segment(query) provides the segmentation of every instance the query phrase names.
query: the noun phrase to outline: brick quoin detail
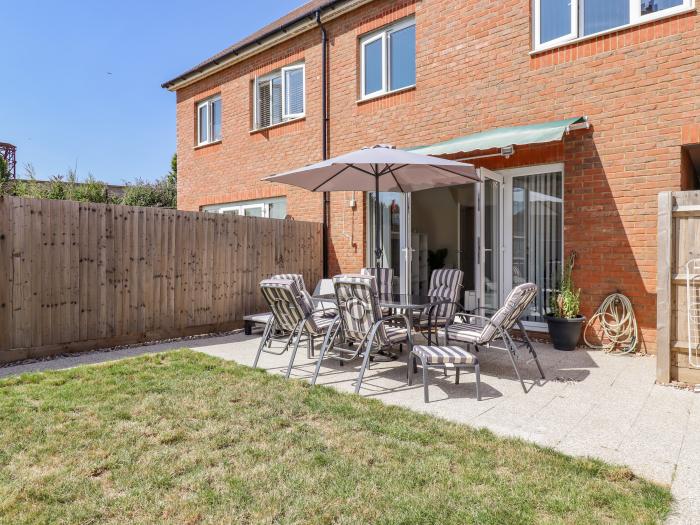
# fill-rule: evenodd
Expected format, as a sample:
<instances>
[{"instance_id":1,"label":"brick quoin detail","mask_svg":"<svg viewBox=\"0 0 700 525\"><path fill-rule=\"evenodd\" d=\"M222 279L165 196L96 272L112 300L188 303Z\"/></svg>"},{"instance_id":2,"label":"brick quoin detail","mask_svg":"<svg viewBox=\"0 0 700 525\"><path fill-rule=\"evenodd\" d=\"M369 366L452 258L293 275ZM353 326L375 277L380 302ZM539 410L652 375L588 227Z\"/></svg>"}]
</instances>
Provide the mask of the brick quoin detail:
<instances>
[{"instance_id":1,"label":"brick quoin detail","mask_svg":"<svg viewBox=\"0 0 700 525\"><path fill-rule=\"evenodd\" d=\"M631 297L640 325L644 350L655 352L656 300L656 219L658 192L680 190L687 162L682 160L681 145L700 142L700 25L696 11L531 55L530 1L520 0L459 2L454 0L375 1L325 24L329 35L330 155L338 155L370 144L387 143L406 149L498 127L530 124L587 115L592 129L570 132L561 143L517 147L513 158L484 160L482 164L492 170L551 163L564 163L565 251L577 250L576 284L582 288L583 313L589 317L605 295L618 290ZM319 30L314 29L177 91L178 208L197 211L202 205L287 195L289 215L297 220L322 220L322 195L260 181L264 177L321 160L321 51ZM416 16L416 88L361 103L359 99L359 37L405 16ZM252 79L303 58L306 65L306 118L252 134ZM365 196L356 191L356 207L349 207L353 192L331 193L329 267L331 274L357 271L364 263L366 251ZM195 149L195 110L197 101L220 92L223 110L222 143Z\"/></svg>"}]
</instances>

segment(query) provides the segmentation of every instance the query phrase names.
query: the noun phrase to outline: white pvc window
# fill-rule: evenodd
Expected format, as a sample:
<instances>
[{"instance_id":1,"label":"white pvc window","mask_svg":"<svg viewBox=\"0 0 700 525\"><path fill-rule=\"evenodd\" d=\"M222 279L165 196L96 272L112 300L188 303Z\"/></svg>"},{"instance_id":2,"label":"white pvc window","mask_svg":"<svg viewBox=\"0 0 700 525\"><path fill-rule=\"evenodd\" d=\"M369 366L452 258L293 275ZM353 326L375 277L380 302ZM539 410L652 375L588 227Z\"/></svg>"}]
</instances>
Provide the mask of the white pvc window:
<instances>
[{"instance_id":1,"label":"white pvc window","mask_svg":"<svg viewBox=\"0 0 700 525\"><path fill-rule=\"evenodd\" d=\"M550 48L574 40L607 32L684 12L694 7L694 0L533 0L533 24L534 46L535 50Z\"/></svg>"},{"instance_id":2,"label":"white pvc window","mask_svg":"<svg viewBox=\"0 0 700 525\"><path fill-rule=\"evenodd\" d=\"M415 20L411 18L383 28L380 32L371 33L360 40L361 57L361 98L369 98L413 86L416 82L416 49Z\"/></svg>"},{"instance_id":3,"label":"white pvc window","mask_svg":"<svg viewBox=\"0 0 700 525\"><path fill-rule=\"evenodd\" d=\"M302 63L286 67L264 76L256 79L254 87L254 129L260 129L272 126L282 122L303 117L305 113L305 67Z\"/></svg>"},{"instance_id":4,"label":"white pvc window","mask_svg":"<svg viewBox=\"0 0 700 525\"><path fill-rule=\"evenodd\" d=\"M221 96L216 96L199 103L197 107L197 139L198 145L202 145L214 142L220 141L222 136L222 111Z\"/></svg>"},{"instance_id":5,"label":"white pvc window","mask_svg":"<svg viewBox=\"0 0 700 525\"><path fill-rule=\"evenodd\" d=\"M286 197L277 197L251 201L244 201L222 204L204 206L201 211L224 214L231 214L243 216L259 217L284 219L287 214L287 208Z\"/></svg>"}]
</instances>

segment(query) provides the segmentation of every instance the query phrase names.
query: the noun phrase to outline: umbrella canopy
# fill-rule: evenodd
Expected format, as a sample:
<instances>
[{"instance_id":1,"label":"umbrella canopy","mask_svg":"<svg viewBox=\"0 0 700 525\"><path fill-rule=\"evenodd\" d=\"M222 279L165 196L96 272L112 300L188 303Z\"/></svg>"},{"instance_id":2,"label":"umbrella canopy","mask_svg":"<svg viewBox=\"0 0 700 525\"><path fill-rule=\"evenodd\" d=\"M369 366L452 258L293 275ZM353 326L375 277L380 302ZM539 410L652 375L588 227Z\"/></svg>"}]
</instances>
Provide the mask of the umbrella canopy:
<instances>
[{"instance_id":1,"label":"umbrella canopy","mask_svg":"<svg viewBox=\"0 0 700 525\"><path fill-rule=\"evenodd\" d=\"M473 165L395 149L389 145L378 145L359 150L280 174L264 178L264 181L287 184L318 192L337 191L375 191L377 196L380 192L398 192L407 193L433 188L453 186L482 180ZM379 197L375 196L375 237L376 245L375 254L377 267L381 266L382 254Z\"/></svg>"},{"instance_id":2,"label":"umbrella canopy","mask_svg":"<svg viewBox=\"0 0 700 525\"><path fill-rule=\"evenodd\" d=\"M433 188L458 185L481 180L473 165L395 149L387 145L379 145L369 148L365 148L307 166L262 179L269 182L283 183L303 188L312 191L343 191L412 192Z\"/></svg>"}]
</instances>

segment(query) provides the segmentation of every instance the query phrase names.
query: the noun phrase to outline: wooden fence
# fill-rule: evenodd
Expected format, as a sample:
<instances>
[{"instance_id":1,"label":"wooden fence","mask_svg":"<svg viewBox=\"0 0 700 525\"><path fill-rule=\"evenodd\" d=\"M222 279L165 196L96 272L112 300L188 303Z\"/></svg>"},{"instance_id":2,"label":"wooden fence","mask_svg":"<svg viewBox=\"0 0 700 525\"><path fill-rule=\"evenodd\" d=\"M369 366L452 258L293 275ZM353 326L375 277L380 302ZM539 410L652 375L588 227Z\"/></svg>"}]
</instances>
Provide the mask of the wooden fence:
<instances>
[{"instance_id":1,"label":"wooden fence","mask_svg":"<svg viewBox=\"0 0 700 525\"><path fill-rule=\"evenodd\" d=\"M75 351L231 329L242 325L243 315L266 310L257 286L260 280L276 273L301 273L312 287L322 275L322 225L318 223L287 221L160 209L6 197L0 198L0 362L70 351Z\"/></svg>"},{"instance_id":2,"label":"wooden fence","mask_svg":"<svg viewBox=\"0 0 700 525\"><path fill-rule=\"evenodd\" d=\"M688 192L663 192L659 194L658 219L657 334L657 381L664 383L678 381L695 384L700 383L700 369L690 366L688 354L688 338L686 270L685 266L689 260L700 257L700 191ZM691 279L699 279L700 275L691 275Z\"/></svg>"}]
</instances>

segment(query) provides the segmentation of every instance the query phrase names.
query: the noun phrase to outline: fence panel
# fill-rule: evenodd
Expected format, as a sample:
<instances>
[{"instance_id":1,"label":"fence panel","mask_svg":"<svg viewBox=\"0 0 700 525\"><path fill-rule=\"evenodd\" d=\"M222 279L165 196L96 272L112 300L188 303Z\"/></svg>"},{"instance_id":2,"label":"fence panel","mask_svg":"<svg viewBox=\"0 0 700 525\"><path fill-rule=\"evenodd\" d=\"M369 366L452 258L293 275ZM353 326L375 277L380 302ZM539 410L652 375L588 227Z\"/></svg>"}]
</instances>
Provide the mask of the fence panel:
<instances>
[{"instance_id":1,"label":"fence panel","mask_svg":"<svg viewBox=\"0 0 700 525\"><path fill-rule=\"evenodd\" d=\"M258 288L259 281L276 273L302 273L308 285L313 286L322 276L322 225L318 223L111 205L0 197L0 363L27 358L235 328L241 326L244 315L266 310Z\"/></svg>"},{"instance_id":2,"label":"fence panel","mask_svg":"<svg viewBox=\"0 0 700 525\"><path fill-rule=\"evenodd\" d=\"M686 265L691 259L700 258L700 190L686 192L663 192L659 194L658 231L657 322L657 381L665 383L676 381L691 383L700 383L700 369L692 364L689 359L689 343L687 305L687 286ZM697 281L700 276L690 275Z\"/></svg>"}]
</instances>

